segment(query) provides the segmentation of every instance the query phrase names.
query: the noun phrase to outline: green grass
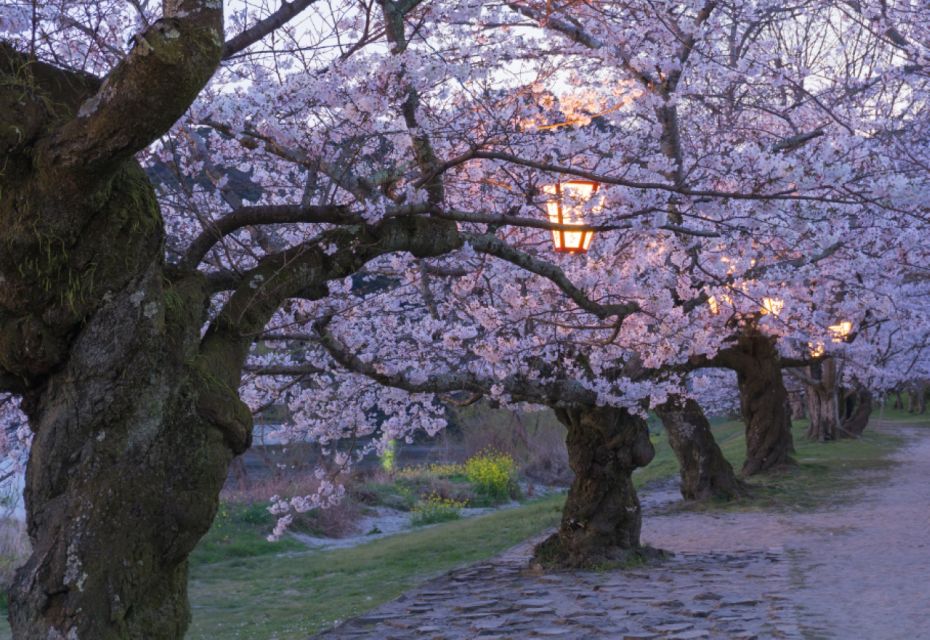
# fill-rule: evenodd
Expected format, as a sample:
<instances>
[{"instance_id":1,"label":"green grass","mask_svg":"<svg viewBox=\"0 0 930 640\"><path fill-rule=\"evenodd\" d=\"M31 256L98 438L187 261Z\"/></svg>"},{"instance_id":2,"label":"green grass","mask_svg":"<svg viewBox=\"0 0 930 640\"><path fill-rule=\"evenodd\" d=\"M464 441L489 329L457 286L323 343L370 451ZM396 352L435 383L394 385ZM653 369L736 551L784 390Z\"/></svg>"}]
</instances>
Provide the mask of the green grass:
<instances>
[{"instance_id":1,"label":"green grass","mask_svg":"<svg viewBox=\"0 0 930 640\"><path fill-rule=\"evenodd\" d=\"M209 565L199 564L192 569L191 594L195 615L189 637L196 640L217 638L279 639L303 638L342 619L359 615L395 597L429 578L461 565L486 559L546 529L557 525L564 496L557 495L480 517L446 523L423 530L402 534L350 549L307 553L271 558L235 559ZM635 481L637 487L678 474L677 462L663 435L655 439L656 457L650 465L636 472ZM743 443L741 422L727 422L716 425L715 432L722 446L737 452Z\"/></svg>"},{"instance_id":2,"label":"green grass","mask_svg":"<svg viewBox=\"0 0 930 640\"><path fill-rule=\"evenodd\" d=\"M355 548L280 556L237 559L208 565L198 565L192 569L190 592L193 606L193 624L187 637L194 640L239 639L271 640L304 639L310 634L331 625L338 620L357 615L395 597L424 580L456 567L488 558L558 523L564 496L554 495L519 507L375 541Z\"/></svg>"},{"instance_id":3,"label":"green grass","mask_svg":"<svg viewBox=\"0 0 930 640\"><path fill-rule=\"evenodd\" d=\"M291 538L284 538L277 542L267 542L266 537L274 527L275 517L267 511L267 504L242 505L222 503L210 530L191 555L192 565L209 564L233 559L277 554L306 549L303 544Z\"/></svg>"},{"instance_id":4,"label":"green grass","mask_svg":"<svg viewBox=\"0 0 930 640\"><path fill-rule=\"evenodd\" d=\"M885 477L892 464L888 457L901 443L901 438L867 429L860 439L847 439L825 443L809 441L806 437L807 421L794 421L792 430L795 448L793 457L797 464L785 470L748 479L752 494L747 498L731 502L714 502L699 504L681 504L675 508L705 510L713 509L795 511L812 509L829 502L833 504L854 499L869 484ZM745 459L745 443L742 423L738 421L716 422L713 427L716 439L728 461L739 471ZM886 409L884 421L898 423L897 418L890 418ZM873 414L873 420L878 421L878 411ZM677 463L672 459L671 464L677 469Z\"/></svg>"},{"instance_id":5,"label":"green grass","mask_svg":"<svg viewBox=\"0 0 930 640\"><path fill-rule=\"evenodd\" d=\"M807 422L795 422L793 432L796 452L793 456L797 463L795 467L781 473L772 474L752 481L755 497L743 503L749 508L776 510L804 510L853 500L869 485L887 476L893 463L888 457L903 443L899 437L867 430L860 439L846 439L828 443L812 442L805 438Z\"/></svg>"},{"instance_id":6,"label":"green grass","mask_svg":"<svg viewBox=\"0 0 930 640\"><path fill-rule=\"evenodd\" d=\"M651 438L656 452L654 459L648 466L635 471L633 476L636 487L640 488L650 483L677 476L679 472L678 463L664 433L654 433ZM743 434L743 423L738 421L712 420L714 435L724 454L734 467L738 471L745 457L745 442ZM650 420L650 429L654 432L661 432L661 424Z\"/></svg>"},{"instance_id":7,"label":"green grass","mask_svg":"<svg viewBox=\"0 0 930 640\"><path fill-rule=\"evenodd\" d=\"M930 426L930 412L922 415L909 413L905 410L893 409L889 398L884 409L879 405L875 406L871 415L871 419L877 422L880 421L889 422L919 426Z\"/></svg>"}]
</instances>

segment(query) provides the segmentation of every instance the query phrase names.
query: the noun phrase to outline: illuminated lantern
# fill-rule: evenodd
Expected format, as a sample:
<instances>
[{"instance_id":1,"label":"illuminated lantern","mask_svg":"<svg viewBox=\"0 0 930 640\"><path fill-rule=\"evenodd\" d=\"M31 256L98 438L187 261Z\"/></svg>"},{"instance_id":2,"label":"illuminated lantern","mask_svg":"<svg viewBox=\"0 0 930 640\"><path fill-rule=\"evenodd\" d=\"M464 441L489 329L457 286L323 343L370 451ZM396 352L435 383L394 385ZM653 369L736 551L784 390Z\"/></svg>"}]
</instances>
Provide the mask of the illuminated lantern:
<instances>
[{"instance_id":1,"label":"illuminated lantern","mask_svg":"<svg viewBox=\"0 0 930 640\"><path fill-rule=\"evenodd\" d=\"M852 331L852 323L849 321L842 321L837 324L829 326L828 329L833 335L832 342L843 342L848 338Z\"/></svg>"},{"instance_id":2,"label":"illuminated lantern","mask_svg":"<svg viewBox=\"0 0 930 640\"><path fill-rule=\"evenodd\" d=\"M762 306L760 310L763 315L770 314L777 317L784 307L784 301L780 299L767 297L762 300Z\"/></svg>"},{"instance_id":3,"label":"illuminated lantern","mask_svg":"<svg viewBox=\"0 0 930 640\"><path fill-rule=\"evenodd\" d=\"M547 201L548 218L551 223L564 226L586 226L584 215L585 204L598 190L599 184L593 181L579 180L570 180L551 185L544 186L544 192L551 196ZM593 231L586 229L576 231L564 229L553 229L552 234L555 251L569 253L584 253L588 250L593 238Z\"/></svg>"}]
</instances>

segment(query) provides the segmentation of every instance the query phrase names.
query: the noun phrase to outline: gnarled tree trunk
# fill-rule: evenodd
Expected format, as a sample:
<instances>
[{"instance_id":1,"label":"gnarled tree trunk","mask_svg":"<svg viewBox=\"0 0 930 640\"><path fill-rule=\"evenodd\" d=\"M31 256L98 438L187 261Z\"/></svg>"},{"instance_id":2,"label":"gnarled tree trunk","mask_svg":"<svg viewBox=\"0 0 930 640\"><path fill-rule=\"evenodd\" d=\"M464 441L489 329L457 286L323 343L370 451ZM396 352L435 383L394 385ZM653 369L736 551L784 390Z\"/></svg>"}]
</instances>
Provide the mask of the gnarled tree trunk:
<instances>
[{"instance_id":1,"label":"gnarled tree trunk","mask_svg":"<svg viewBox=\"0 0 930 640\"><path fill-rule=\"evenodd\" d=\"M554 410L559 420L569 429L566 438L570 465L575 475L564 508L559 531L536 547L535 560L546 566L569 567L588 567L625 561L645 552L640 544L641 508L631 478L632 471L649 463L655 455L645 421L622 408L602 407L580 407Z\"/></svg>"},{"instance_id":2,"label":"gnarled tree trunk","mask_svg":"<svg viewBox=\"0 0 930 640\"><path fill-rule=\"evenodd\" d=\"M810 423L807 434L808 438L822 442L844 438L854 438L860 436L867 426L872 407L872 396L868 390L857 385L850 389L841 387L837 361L832 358L827 358L808 367L808 375L803 376L807 390L808 408L810 416Z\"/></svg>"},{"instance_id":3,"label":"gnarled tree trunk","mask_svg":"<svg viewBox=\"0 0 930 640\"><path fill-rule=\"evenodd\" d=\"M808 367L808 378L806 382L807 403L810 420L807 435L809 439L822 442L836 439L840 419L838 401L839 385L836 360L832 358L827 358Z\"/></svg>"},{"instance_id":4,"label":"gnarled tree trunk","mask_svg":"<svg viewBox=\"0 0 930 640\"><path fill-rule=\"evenodd\" d=\"M856 438L860 436L868 425L873 406L873 398L869 390L859 386L841 392L843 401L841 408L842 423L838 434L839 438Z\"/></svg>"},{"instance_id":5,"label":"gnarled tree trunk","mask_svg":"<svg viewBox=\"0 0 930 640\"><path fill-rule=\"evenodd\" d=\"M686 500L731 499L745 492L745 485L736 476L731 465L725 458L715 440L708 421L700 405L694 400L675 397L655 409L667 432L669 442L679 463L682 495Z\"/></svg>"},{"instance_id":6,"label":"gnarled tree trunk","mask_svg":"<svg viewBox=\"0 0 930 640\"><path fill-rule=\"evenodd\" d=\"M183 114L219 63L222 40L222 7L181 1L169 5L177 13L152 26L104 84L88 76L36 62L0 42L0 155L5 160L0 183L0 369L0 388L20 394L34 434L26 476L25 500L32 555L17 572L10 590L10 619L14 635L19 640L181 638L189 620L186 592L187 556L211 523L229 460L248 445L252 417L237 398L238 370L201 357L197 349L208 295L203 277L169 275L163 264L164 226L151 185L132 155L170 127Z\"/></svg>"},{"instance_id":7,"label":"gnarled tree trunk","mask_svg":"<svg viewBox=\"0 0 930 640\"><path fill-rule=\"evenodd\" d=\"M181 639L190 619L187 597L187 557L212 522L232 455L247 448L251 423L250 414L217 375L213 383L218 389L204 392L205 381L170 347L181 334L178 326L166 321L160 272L151 269L142 279L132 282L93 315L74 341L65 368L51 376L41 388L26 394L24 406L35 434L28 467L25 496L33 555L18 571L10 593L10 618L16 639L83 638L105 639ZM205 396L216 395L217 408L227 415L205 420ZM187 326L189 340L196 337L197 325ZM235 432L218 426L237 424Z\"/></svg>"},{"instance_id":8,"label":"gnarled tree trunk","mask_svg":"<svg viewBox=\"0 0 930 640\"><path fill-rule=\"evenodd\" d=\"M753 332L740 335L737 345L721 352L718 356L720 362L737 373L741 412L746 428L746 459L741 470L741 475L748 476L794 463L790 455L794 450L791 429L790 410L779 357L774 338Z\"/></svg>"}]
</instances>

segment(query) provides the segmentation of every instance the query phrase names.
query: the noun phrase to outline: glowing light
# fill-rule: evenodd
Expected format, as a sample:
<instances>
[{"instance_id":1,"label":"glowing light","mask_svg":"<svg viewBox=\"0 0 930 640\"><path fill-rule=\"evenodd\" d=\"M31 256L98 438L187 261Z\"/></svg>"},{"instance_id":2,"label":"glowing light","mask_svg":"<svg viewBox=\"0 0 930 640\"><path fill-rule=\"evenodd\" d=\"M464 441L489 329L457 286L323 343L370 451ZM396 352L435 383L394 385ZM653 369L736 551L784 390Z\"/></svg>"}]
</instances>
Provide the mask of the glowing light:
<instances>
[{"instance_id":1,"label":"glowing light","mask_svg":"<svg viewBox=\"0 0 930 640\"><path fill-rule=\"evenodd\" d=\"M761 314L765 315L770 314L777 317L784 307L784 301L777 298L769 298L767 297L762 300Z\"/></svg>"},{"instance_id":2,"label":"glowing light","mask_svg":"<svg viewBox=\"0 0 930 640\"><path fill-rule=\"evenodd\" d=\"M832 342L842 342L852 333L852 323L849 321L842 321L837 324L829 326L828 329L833 335Z\"/></svg>"},{"instance_id":3,"label":"glowing light","mask_svg":"<svg viewBox=\"0 0 930 640\"><path fill-rule=\"evenodd\" d=\"M547 212L550 223L559 225L584 227L586 223L584 216L585 204L596 192L599 186L598 182L581 180L572 180L546 186L542 190L552 196L547 201ZM569 253L582 253L587 252L593 239L594 232L586 228L576 231L562 229L553 229L552 234L555 251Z\"/></svg>"}]
</instances>

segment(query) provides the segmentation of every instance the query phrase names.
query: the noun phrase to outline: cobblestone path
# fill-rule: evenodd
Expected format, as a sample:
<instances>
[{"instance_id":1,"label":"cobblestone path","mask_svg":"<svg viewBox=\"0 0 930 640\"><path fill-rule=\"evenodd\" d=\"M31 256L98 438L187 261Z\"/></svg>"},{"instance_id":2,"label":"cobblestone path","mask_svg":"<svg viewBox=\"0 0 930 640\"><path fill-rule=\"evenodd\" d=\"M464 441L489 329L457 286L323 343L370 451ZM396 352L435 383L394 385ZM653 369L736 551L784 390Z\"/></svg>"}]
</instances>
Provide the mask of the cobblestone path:
<instances>
[{"instance_id":1,"label":"cobblestone path","mask_svg":"<svg viewBox=\"0 0 930 640\"><path fill-rule=\"evenodd\" d=\"M728 554L681 554L657 567L637 570L534 575L525 570L532 546L524 544L490 562L455 571L405 594L401 598L318 637L327 639L444 640L526 638L607 639L667 639L728 638L746 640L753 638L801 638L785 593L788 585L787 564L782 550Z\"/></svg>"}]
</instances>

